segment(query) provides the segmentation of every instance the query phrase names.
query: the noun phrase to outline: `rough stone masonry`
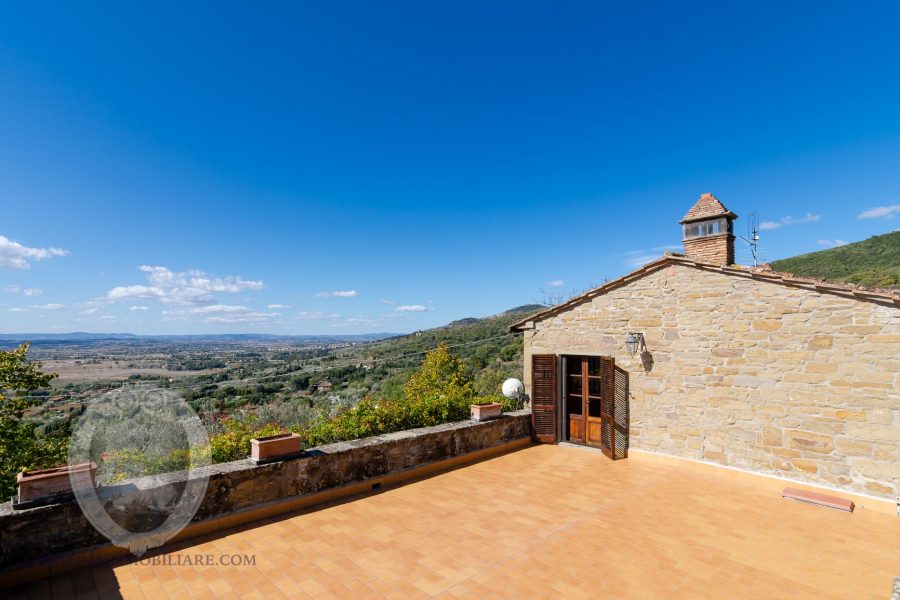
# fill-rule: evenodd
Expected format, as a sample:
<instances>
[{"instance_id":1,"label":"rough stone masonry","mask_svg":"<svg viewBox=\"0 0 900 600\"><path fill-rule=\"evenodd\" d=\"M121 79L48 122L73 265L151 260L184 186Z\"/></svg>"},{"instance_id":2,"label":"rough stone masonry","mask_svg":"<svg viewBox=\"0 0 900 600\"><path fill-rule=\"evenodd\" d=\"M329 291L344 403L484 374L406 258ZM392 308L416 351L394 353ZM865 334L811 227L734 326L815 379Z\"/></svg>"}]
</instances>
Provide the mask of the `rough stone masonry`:
<instances>
[{"instance_id":1,"label":"rough stone masonry","mask_svg":"<svg viewBox=\"0 0 900 600\"><path fill-rule=\"evenodd\" d=\"M525 326L525 381L530 386L531 354L589 354L614 356L618 365L630 372L630 446L890 498L900 494L900 311L891 301L880 303L741 276L675 262ZM653 365L647 372L640 358L625 351L624 339L628 331L643 332Z\"/></svg>"}]
</instances>

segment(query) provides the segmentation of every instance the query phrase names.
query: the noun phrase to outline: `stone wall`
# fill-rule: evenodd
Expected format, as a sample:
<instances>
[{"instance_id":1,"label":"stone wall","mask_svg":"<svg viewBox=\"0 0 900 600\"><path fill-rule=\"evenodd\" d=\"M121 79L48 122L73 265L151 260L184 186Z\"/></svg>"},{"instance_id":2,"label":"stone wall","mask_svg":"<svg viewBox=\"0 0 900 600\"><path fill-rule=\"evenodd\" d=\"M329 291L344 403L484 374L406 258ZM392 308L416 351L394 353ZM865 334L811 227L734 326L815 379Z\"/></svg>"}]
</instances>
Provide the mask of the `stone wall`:
<instances>
[{"instance_id":1,"label":"stone wall","mask_svg":"<svg viewBox=\"0 0 900 600\"><path fill-rule=\"evenodd\" d=\"M531 438L530 411L518 411L494 420L478 423L467 421L399 432L347 442L332 444L311 449L304 458L256 466L246 460L214 465L206 468L210 478L206 494L193 522L201 522L263 506L303 497L356 482L367 481L483 451ZM95 530L83 515L77 503L71 502L24 510L13 510L10 502L0 505L0 570L106 543L106 539ZM184 483L177 483L172 476L163 475L126 481L102 490L101 497L110 514L118 514L116 521L130 531L129 518L141 523L165 514L166 505L158 507L159 515L150 514L153 508L149 498L169 497L175 501ZM178 494L166 494L167 488L178 488ZM122 505L131 506L133 510L122 510Z\"/></svg>"},{"instance_id":2,"label":"stone wall","mask_svg":"<svg viewBox=\"0 0 900 600\"><path fill-rule=\"evenodd\" d=\"M530 355L535 353L612 355L630 375L630 446L889 498L900 493L900 311L897 307L706 270L688 265L671 264L537 323L525 333L525 379L530 389ZM643 332L650 355L646 371L639 355L630 357L623 342L628 331Z\"/></svg>"}]
</instances>

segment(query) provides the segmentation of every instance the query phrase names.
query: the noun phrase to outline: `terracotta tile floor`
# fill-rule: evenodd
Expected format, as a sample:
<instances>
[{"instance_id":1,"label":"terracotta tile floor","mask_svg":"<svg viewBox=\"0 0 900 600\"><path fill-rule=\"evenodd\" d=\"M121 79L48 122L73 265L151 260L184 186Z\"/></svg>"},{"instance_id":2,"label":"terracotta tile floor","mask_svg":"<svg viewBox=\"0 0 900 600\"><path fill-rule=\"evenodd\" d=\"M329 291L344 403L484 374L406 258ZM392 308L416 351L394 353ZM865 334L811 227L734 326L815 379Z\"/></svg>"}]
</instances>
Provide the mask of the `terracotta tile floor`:
<instances>
[{"instance_id":1,"label":"terracotta tile floor","mask_svg":"<svg viewBox=\"0 0 900 600\"><path fill-rule=\"evenodd\" d=\"M892 577L900 573L900 518L862 510L851 514L786 500L766 486L754 485L755 478L737 478L717 468L686 468L642 460L638 455L613 463L599 453L575 448L537 446L352 501L257 523L189 542L164 554L172 560L198 554L255 556L256 565L214 566L111 564L87 568L35 584L6 598L245 598L508 598L820 598L889 598Z\"/></svg>"}]
</instances>

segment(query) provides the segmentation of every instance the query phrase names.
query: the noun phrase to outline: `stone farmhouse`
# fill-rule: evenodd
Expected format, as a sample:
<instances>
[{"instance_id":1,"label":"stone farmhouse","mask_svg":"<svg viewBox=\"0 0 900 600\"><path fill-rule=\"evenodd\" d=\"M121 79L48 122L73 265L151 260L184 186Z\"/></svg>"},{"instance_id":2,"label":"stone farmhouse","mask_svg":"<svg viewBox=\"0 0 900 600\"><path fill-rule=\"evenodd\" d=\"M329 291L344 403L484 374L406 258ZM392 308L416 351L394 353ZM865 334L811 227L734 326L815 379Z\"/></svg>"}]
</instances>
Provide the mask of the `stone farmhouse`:
<instances>
[{"instance_id":1,"label":"stone farmhouse","mask_svg":"<svg viewBox=\"0 0 900 600\"><path fill-rule=\"evenodd\" d=\"M570 442L600 448L612 458L625 458L629 450L662 454L735 468L890 500L900 494L900 292L834 283L774 271L767 265L751 268L734 264L734 215L713 194L703 194L682 220L684 254L669 253L631 273L512 325L511 330L524 332L525 388L532 399L533 429L539 442Z\"/></svg>"}]
</instances>

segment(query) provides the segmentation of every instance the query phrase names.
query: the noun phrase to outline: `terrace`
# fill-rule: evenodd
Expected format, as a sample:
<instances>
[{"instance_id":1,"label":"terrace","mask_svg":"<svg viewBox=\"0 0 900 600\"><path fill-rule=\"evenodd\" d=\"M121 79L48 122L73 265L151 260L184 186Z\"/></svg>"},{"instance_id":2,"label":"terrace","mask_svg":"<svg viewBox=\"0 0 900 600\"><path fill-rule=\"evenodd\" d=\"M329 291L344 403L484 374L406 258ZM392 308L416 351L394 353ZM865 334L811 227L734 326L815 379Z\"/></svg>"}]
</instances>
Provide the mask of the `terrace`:
<instances>
[{"instance_id":1,"label":"terrace","mask_svg":"<svg viewBox=\"0 0 900 600\"><path fill-rule=\"evenodd\" d=\"M310 597L467 598L564 596L574 598L887 598L900 566L900 519L862 506L852 514L780 498L785 481L635 452L627 460L611 461L597 450L540 444L358 496L217 531L163 549L155 554L163 564L145 564L131 559L100 564L45 578L13 591L7 598L306 598ZM176 564L192 555L253 555L256 564L236 566Z\"/></svg>"}]
</instances>

